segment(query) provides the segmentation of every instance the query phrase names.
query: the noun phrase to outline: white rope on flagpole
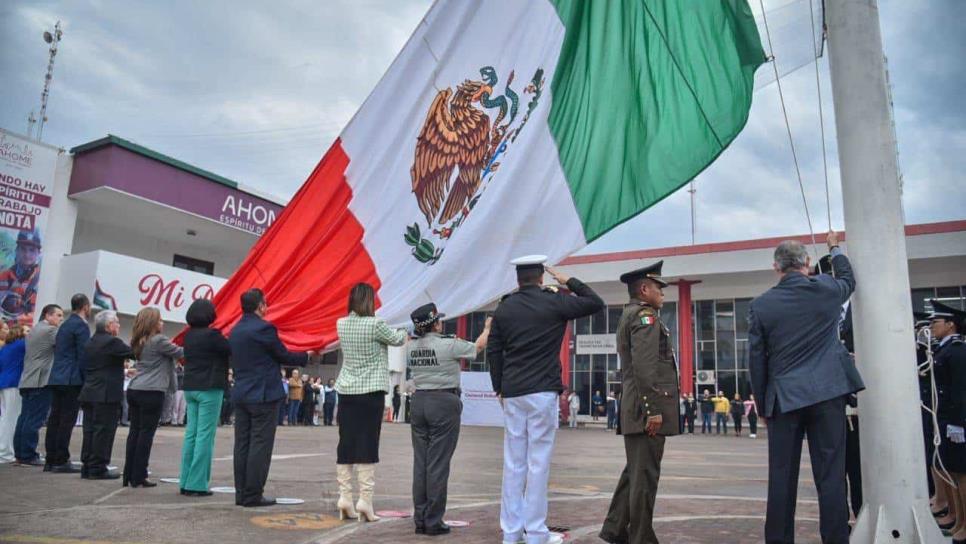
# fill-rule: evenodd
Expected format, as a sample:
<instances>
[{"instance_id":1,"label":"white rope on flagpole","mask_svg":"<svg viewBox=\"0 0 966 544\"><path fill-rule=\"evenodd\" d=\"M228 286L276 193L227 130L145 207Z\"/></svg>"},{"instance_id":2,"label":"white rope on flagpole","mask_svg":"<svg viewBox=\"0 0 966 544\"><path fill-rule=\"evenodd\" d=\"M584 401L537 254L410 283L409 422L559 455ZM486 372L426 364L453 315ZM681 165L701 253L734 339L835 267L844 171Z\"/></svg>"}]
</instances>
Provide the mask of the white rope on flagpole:
<instances>
[{"instance_id":1,"label":"white rope on flagpole","mask_svg":"<svg viewBox=\"0 0 966 544\"><path fill-rule=\"evenodd\" d=\"M791 130L780 77L777 65L777 60L774 54L771 36L764 5L764 0L759 0L760 6L762 11L763 25L765 29L771 60L785 124L798 182L800 188L804 209L811 238L813 252L815 253L816 263L818 260L818 252L816 246L817 243L810 215L802 176Z\"/></svg>"},{"instance_id":2,"label":"white rope on flagpole","mask_svg":"<svg viewBox=\"0 0 966 544\"><path fill-rule=\"evenodd\" d=\"M818 61L818 45L815 34L815 18L813 4L814 0L809 0L811 23L811 35L813 48L816 86L818 102L818 110L820 125L824 179L828 224L828 229L832 231L829 182L824 121L824 115ZM824 20L822 26L822 39L824 40L825 30Z\"/></svg>"}]
</instances>

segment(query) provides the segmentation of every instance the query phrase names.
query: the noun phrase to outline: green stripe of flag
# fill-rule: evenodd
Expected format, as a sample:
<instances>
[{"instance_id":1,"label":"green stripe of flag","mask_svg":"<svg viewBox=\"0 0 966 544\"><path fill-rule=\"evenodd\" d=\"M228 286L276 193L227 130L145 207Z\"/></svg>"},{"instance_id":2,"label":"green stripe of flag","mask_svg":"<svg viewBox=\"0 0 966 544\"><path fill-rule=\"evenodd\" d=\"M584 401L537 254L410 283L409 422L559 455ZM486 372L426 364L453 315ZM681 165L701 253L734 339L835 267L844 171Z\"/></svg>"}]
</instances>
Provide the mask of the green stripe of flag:
<instances>
[{"instance_id":1,"label":"green stripe of flag","mask_svg":"<svg viewBox=\"0 0 966 544\"><path fill-rule=\"evenodd\" d=\"M706 168L740 132L747 120L752 98L754 71L766 60L751 10L745 0L613 0L607 1L551 0L566 30L563 45L551 88L553 100L548 122L588 242L670 195Z\"/></svg>"}]
</instances>

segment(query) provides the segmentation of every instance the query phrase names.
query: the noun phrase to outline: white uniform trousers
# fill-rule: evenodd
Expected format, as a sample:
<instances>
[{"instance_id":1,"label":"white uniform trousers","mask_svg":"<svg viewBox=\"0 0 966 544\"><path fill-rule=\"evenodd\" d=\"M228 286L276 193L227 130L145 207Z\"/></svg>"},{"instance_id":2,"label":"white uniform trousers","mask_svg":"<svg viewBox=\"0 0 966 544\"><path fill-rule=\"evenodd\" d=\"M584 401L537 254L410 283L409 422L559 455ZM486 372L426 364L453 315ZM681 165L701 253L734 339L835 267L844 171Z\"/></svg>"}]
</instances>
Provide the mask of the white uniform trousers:
<instances>
[{"instance_id":1,"label":"white uniform trousers","mask_svg":"<svg viewBox=\"0 0 966 544\"><path fill-rule=\"evenodd\" d=\"M2 404L2 408L0 408L0 463L9 463L15 461L14 448L13 444L16 426L21 410L21 399L18 387L11 387L0 390L0 404Z\"/></svg>"},{"instance_id":2,"label":"white uniform trousers","mask_svg":"<svg viewBox=\"0 0 966 544\"><path fill-rule=\"evenodd\" d=\"M526 530L526 544L544 544L549 536L546 520L548 508L547 492L551 459L559 413L558 394L554 392L543 392L504 399L505 434L504 439L504 461L501 509L501 525L504 543L522 542Z\"/></svg>"}]
</instances>

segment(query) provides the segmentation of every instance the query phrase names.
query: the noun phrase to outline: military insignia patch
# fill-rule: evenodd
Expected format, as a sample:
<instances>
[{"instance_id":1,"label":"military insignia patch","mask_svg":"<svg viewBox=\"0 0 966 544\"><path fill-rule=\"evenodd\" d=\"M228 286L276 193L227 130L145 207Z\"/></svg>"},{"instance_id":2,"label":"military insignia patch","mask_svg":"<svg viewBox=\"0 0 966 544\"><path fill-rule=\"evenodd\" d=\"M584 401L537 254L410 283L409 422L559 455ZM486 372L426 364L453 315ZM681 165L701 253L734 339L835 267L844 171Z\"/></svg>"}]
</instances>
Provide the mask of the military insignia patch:
<instances>
[{"instance_id":1,"label":"military insignia patch","mask_svg":"<svg viewBox=\"0 0 966 544\"><path fill-rule=\"evenodd\" d=\"M648 315L644 315L646 316L641 316L641 321L642 325L648 326L654 324L655 320L654 316Z\"/></svg>"}]
</instances>

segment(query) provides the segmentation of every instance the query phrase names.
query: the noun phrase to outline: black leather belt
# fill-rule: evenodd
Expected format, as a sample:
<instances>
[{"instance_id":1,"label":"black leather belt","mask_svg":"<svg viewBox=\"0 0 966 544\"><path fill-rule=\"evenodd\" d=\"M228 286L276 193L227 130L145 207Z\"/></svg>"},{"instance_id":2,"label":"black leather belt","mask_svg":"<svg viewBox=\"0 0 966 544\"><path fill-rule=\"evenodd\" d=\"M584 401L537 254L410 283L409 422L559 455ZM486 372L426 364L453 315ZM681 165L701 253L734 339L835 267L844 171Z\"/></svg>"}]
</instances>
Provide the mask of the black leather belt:
<instances>
[{"instance_id":1,"label":"black leather belt","mask_svg":"<svg viewBox=\"0 0 966 544\"><path fill-rule=\"evenodd\" d=\"M448 388L446 389L423 389L415 391L418 393L423 392L421 393L430 392L438 392L449 393L454 394L461 397L461 388Z\"/></svg>"}]
</instances>

